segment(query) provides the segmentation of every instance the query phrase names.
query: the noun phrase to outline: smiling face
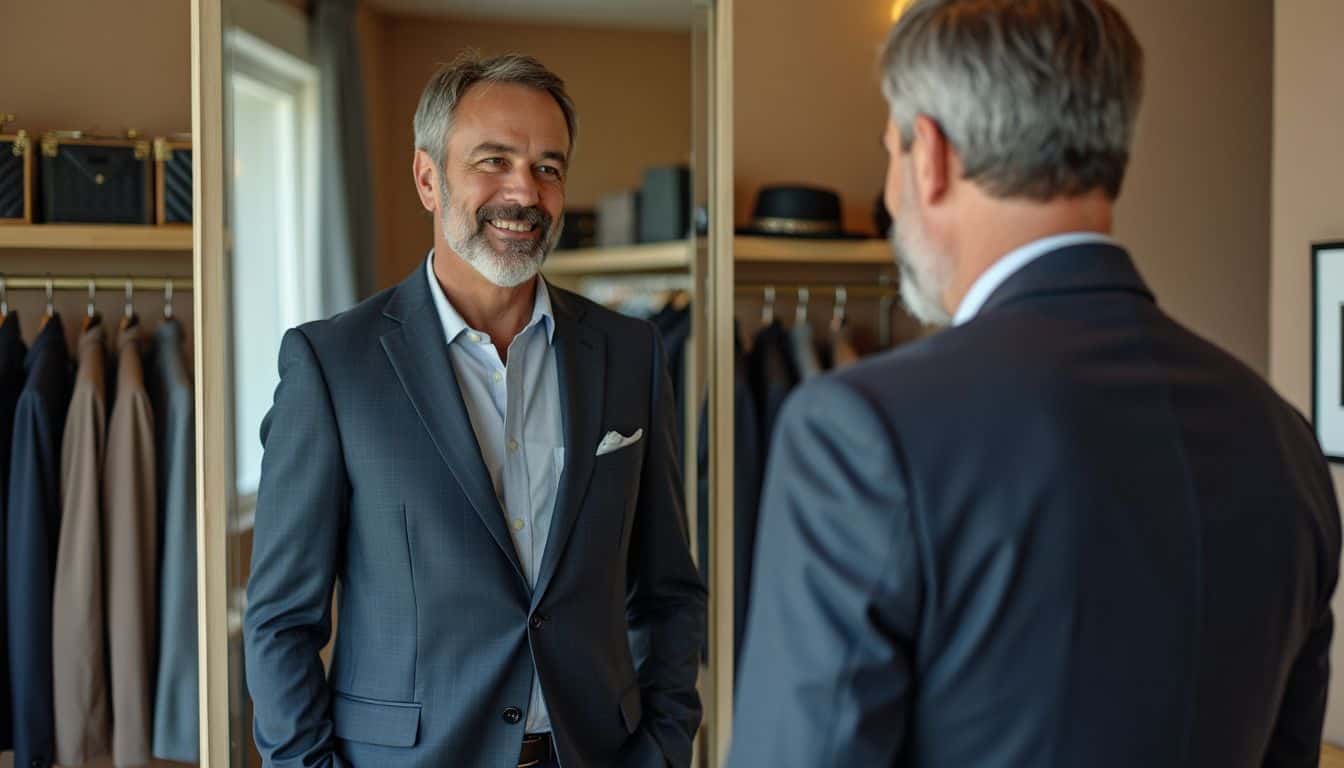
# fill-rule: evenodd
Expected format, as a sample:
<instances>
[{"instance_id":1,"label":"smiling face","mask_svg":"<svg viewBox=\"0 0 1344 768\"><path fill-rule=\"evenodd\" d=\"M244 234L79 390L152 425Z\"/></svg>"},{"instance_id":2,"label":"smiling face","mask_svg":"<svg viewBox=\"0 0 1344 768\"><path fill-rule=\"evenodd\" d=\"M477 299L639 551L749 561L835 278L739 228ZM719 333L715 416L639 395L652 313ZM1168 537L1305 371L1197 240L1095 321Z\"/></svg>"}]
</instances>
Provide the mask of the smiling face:
<instances>
[{"instance_id":1,"label":"smiling face","mask_svg":"<svg viewBox=\"0 0 1344 768\"><path fill-rule=\"evenodd\" d=\"M533 278L560 237L570 137L561 108L548 92L510 83L480 83L468 89L457 106L448 139L445 168L436 170L438 188L433 207L448 246L494 285L511 288Z\"/></svg>"}]
</instances>

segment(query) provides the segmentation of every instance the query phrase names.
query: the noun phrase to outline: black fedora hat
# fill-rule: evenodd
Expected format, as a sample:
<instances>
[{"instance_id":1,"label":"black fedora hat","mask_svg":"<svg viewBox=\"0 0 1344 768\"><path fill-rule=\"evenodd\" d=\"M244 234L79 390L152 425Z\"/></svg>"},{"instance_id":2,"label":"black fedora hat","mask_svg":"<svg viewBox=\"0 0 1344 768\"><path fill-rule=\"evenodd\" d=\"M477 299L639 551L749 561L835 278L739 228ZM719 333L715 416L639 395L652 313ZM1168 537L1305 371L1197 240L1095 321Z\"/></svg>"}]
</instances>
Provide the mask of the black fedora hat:
<instances>
[{"instance_id":1,"label":"black fedora hat","mask_svg":"<svg viewBox=\"0 0 1344 768\"><path fill-rule=\"evenodd\" d=\"M799 185L774 185L761 188L757 195L750 225L737 230L736 234L817 239L868 239L868 235L844 231L842 225L841 203L839 195L831 189Z\"/></svg>"}]
</instances>

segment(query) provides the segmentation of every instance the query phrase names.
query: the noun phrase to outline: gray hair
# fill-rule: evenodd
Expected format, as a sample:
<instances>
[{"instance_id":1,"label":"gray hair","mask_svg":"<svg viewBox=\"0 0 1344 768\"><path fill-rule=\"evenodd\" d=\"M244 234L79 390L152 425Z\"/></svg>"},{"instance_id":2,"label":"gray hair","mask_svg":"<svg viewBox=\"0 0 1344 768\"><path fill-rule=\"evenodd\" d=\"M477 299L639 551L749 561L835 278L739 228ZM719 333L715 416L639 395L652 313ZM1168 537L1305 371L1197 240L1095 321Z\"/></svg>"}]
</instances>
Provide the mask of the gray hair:
<instances>
[{"instance_id":1,"label":"gray hair","mask_svg":"<svg viewBox=\"0 0 1344 768\"><path fill-rule=\"evenodd\" d=\"M563 80L533 57L515 54L483 58L473 50L458 56L453 62L440 66L424 88L413 120L415 147L428 153L440 169L444 167L447 141L458 103L469 88L478 83L508 83L521 85L549 93L561 109L569 132L569 148L572 152L577 137L578 121L575 105L566 92Z\"/></svg>"},{"instance_id":2,"label":"gray hair","mask_svg":"<svg viewBox=\"0 0 1344 768\"><path fill-rule=\"evenodd\" d=\"M1112 199L1118 196L1124 177L1142 95L1143 51L1121 14L1105 0L917 0L895 23L881 56L882 88L905 150L912 146L915 116L923 115L935 121L963 160L965 178L981 184L990 195L1045 200L1060 196L1075 196L1100 188Z\"/></svg>"}]
</instances>

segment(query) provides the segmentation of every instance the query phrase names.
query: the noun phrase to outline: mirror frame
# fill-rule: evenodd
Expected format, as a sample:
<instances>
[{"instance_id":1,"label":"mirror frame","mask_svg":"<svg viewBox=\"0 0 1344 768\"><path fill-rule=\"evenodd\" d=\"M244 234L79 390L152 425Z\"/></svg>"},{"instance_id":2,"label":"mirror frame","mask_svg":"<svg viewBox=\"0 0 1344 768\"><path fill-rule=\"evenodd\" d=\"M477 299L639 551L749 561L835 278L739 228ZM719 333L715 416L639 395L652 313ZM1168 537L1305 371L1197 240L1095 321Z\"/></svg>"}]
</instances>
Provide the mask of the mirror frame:
<instances>
[{"instance_id":1,"label":"mirror frame","mask_svg":"<svg viewBox=\"0 0 1344 768\"><path fill-rule=\"evenodd\" d=\"M229 617L228 608L228 524L232 471L229 390L229 353L226 343L229 325L229 269L225 225L223 0L191 0L192 124L197 162L193 182L193 248L196 394L198 645L201 767L220 768L231 765ZM712 446L709 497L712 511L733 509L734 268L733 261L733 0L692 0L694 8L710 10L709 115L710 222L708 259L703 288L706 298L709 413ZM707 768L725 764L731 735L733 676L733 514L711 513L709 629L710 664L702 686L706 718L700 737L707 745Z\"/></svg>"}]
</instances>

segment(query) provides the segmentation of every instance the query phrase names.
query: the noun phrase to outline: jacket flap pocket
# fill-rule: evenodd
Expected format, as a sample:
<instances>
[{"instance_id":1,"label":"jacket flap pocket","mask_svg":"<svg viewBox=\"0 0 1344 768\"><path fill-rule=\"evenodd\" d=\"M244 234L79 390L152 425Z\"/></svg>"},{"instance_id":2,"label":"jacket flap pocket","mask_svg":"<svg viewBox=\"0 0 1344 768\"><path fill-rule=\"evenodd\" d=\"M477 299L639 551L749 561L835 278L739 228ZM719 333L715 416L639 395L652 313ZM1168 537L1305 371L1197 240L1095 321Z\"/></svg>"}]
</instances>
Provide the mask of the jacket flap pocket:
<instances>
[{"instance_id":1,"label":"jacket flap pocket","mask_svg":"<svg viewBox=\"0 0 1344 768\"><path fill-rule=\"evenodd\" d=\"M366 699L335 692L332 703L332 717L335 736L341 739L376 745L399 747L415 746L421 710L421 704L385 701Z\"/></svg>"},{"instance_id":2,"label":"jacket flap pocket","mask_svg":"<svg viewBox=\"0 0 1344 768\"><path fill-rule=\"evenodd\" d=\"M642 718L641 690L636 682L622 696L620 702L620 710L622 718L628 732L633 733L637 730Z\"/></svg>"}]
</instances>

